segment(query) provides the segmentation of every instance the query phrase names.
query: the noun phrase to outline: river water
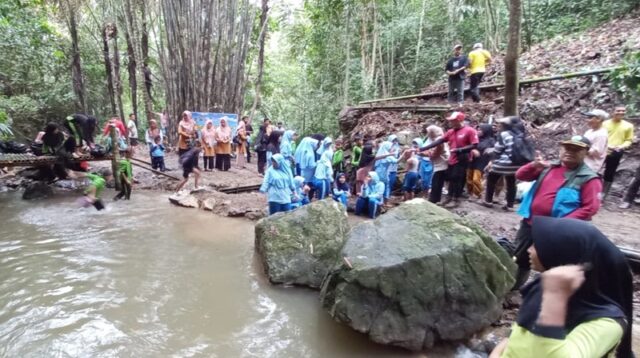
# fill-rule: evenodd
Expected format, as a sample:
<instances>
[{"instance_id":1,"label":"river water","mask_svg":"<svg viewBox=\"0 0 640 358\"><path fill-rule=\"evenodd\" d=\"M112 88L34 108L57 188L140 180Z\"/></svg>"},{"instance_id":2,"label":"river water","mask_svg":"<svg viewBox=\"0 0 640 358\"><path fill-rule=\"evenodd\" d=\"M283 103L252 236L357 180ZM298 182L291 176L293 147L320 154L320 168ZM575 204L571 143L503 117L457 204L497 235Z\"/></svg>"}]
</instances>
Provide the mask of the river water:
<instances>
[{"instance_id":1,"label":"river water","mask_svg":"<svg viewBox=\"0 0 640 358\"><path fill-rule=\"evenodd\" d=\"M77 208L74 196L61 196L43 201L23 202L16 193L0 193L0 357L389 357L412 356L405 351L373 344L362 335L334 322L320 307L317 291L272 286L264 278L254 256L253 243L253 223L245 220L222 218L203 211L177 208L169 204L165 193L134 193L132 201L112 203L103 211Z\"/></svg>"}]
</instances>

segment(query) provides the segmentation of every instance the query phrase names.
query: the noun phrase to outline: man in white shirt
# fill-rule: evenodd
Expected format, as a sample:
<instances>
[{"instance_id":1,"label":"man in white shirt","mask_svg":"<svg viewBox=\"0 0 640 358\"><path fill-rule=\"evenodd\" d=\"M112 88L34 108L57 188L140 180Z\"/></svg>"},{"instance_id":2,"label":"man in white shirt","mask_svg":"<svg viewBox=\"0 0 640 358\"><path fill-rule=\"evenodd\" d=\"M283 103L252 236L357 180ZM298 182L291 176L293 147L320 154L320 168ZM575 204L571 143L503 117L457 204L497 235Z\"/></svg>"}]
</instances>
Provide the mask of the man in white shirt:
<instances>
[{"instance_id":1,"label":"man in white shirt","mask_svg":"<svg viewBox=\"0 0 640 358\"><path fill-rule=\"evenodd\" d=\"M584 160L585 164L595 172L598 173L602 168L607 155L608 131L602 125L604 121L608 119L608 113L599 109L595 109L583 114L589 117L588 124L590 129L585 132L584 136L591 141L591 146Z\"/></svg>"},{"instance_id":2,"label":"man in white shirt","mask_svg":"<svg viewBox=\"0 0 640 358\"><path fill-rule=\"evenodd\" d=\"M127 123L127 129L129 141L130 146L135 148L138 144L138 132L135 120L136 120L136 115L132 113L129 115L129 119Z\"/></svg>"}]
</instances>

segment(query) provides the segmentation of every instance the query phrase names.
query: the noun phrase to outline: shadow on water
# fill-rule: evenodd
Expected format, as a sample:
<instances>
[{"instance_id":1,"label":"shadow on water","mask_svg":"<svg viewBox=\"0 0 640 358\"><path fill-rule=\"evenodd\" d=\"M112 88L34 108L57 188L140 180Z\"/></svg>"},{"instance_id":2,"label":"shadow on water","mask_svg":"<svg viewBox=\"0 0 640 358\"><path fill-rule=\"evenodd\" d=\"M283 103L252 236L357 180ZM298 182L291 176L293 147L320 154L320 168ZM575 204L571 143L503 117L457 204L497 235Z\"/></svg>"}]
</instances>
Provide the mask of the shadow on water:
<instances>
[{"instance_id":1,"label":"shadow on water","mask_svg":"<svg viewBox=\"0 0 640 358\"><path fill-rule=\"evenodd\" d=\"M410 357L425 356L372 343L363 335L333 321L320 307L318 292L303 288L271 286L266 280L256 260L253 248L253 223L243 220L218 217L204 211L181 209L169 206L166 193L134 193L131 202L107 202L107 209L101 212L76 207L74 196L59 196L49 200L29 202L23 201L14 192L0 195L0 356L29 357L36 356L149 357L154 356L187 357L196 356L219 357Z\"/></svg>"}]
</instances>

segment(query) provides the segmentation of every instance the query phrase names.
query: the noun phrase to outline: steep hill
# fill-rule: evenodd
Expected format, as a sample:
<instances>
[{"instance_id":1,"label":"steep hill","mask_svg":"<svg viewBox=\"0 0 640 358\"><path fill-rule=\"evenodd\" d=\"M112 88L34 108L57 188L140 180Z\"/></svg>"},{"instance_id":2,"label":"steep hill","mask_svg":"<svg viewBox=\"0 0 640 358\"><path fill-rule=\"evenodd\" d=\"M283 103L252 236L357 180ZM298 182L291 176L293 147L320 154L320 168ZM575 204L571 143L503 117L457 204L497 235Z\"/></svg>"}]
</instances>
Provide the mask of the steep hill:
<instances>
[{"instance_id":1,"label":"steep hill","mask_svg":"<svg viewBox=\"0 0 640 358\"><path fill-rule=\"evenodd\" d=\"M519 103L521 117L528 123L529 131L541 151L549 158L557 156L557 141L574 133L583 133L586 129L585 119L580 112L594 107L610 111L618 99L617 95L611 87L606 74L589 76L538 83L522 88ZM536 45L520 56L520 77L524 79L578 72L602 68L614 67L620 64L625 54L632 51L640 51L640 12L637 11L622 18L616 19L588 31L557 37ZM425 125L443 122L443 114L430 114L382 110L368 111L346 108L340 113L340 126L345 137L349 138L356 134L368 135L373 138L380 138L391 133L401 132L401 138L413 138ZM482 91L482 102L476 104L467 96L462 109L473 123L486 122L491 114L497 118L502 116L502 89ZM636 146L621 164L620 183L625 184L640 160L640 149ZM492 65L482 85L503 82L503 54L496 54ZM437 105L447 104L445 96L437 96L426 99L415 99L384 102L384 105L396 104ZM447 90L446 77L443 72L443 79L426 87L423 93ZM640 124L637 117L630 119ZM621 192L619 186L613 192Z\"/></svg>"}]
</instances>

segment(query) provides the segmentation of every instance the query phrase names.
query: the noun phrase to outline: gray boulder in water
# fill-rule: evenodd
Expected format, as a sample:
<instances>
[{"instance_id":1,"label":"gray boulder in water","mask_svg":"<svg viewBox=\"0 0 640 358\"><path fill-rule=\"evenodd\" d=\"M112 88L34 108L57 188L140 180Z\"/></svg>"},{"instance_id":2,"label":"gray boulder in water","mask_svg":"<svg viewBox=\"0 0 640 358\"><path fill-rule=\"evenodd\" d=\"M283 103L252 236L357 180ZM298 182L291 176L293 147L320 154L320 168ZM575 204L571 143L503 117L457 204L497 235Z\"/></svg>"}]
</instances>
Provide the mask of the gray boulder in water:
<instances>
[{"instance_id":1,"label":"gray boulder in water","mask_svg":"<svg viewBox=\"0 0 640 358\"><path fill-rule=\"evenodd\" d=\"M272 283L304 285L314 288L319 288L324 278L339 256L340 251L348 235L349 229L346 211L342 205L330 199L326 199L309 204L287 213L279 213L262 219L255 225L255 247L263 263L265 272Z\"/></svg>"},{"instance_id":2,"label":"gray boulder in water","mask_svg":"<svg viewBox=\"0 0 640 358\"><path fill-rule=\"evenodd\" d=\"M363 223L353 228L342 250L341 257L323 283L321 293L322 305L334 319L368 335L375 342L399 346L416 351L430 348L438 341L453 341L465 339L500 318L503 298L513 285L515 266L508 255L478 226L422 199L415 199L389 211L375 220Z\"/></svg>"},{"instance_id":3,"label":"gray boulder in water","mask_svg":"<svg viewBox=\"0 0 640 358\"><path fill-rule=\"evenodd\" d=\"M44 182L37 181L32 183L26 186L24 193L23 191L22 199L27 200L41 199L49 197L53 195L53 189Z\"/></svg>"}]
</instances>

